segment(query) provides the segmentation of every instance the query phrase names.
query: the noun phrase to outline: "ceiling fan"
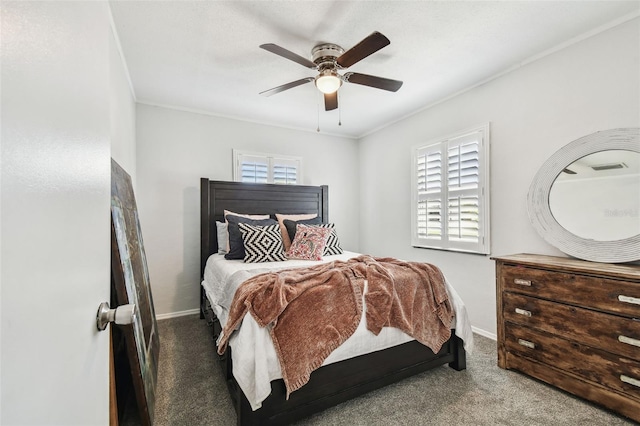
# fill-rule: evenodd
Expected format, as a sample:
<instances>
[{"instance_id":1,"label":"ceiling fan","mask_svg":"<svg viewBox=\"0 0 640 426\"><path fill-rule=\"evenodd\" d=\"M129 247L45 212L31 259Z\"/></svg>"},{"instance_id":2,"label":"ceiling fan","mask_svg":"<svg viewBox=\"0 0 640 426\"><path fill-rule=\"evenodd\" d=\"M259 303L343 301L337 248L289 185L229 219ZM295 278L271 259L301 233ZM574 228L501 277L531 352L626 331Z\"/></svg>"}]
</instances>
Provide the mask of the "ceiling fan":
<instances>
[{"instance_id":1,"label":"ceiling fan","mask_svg":"<svg viewBox=\"0 0 640 426\"><path fill-rule=\"evenodd\" d=\"M260 95L269 96L314 81L316 86L324 95L325 110L329 111L338 108L338 101L337 92L343 82L353 83L380 89L395 92L403 85L402 81L394 80L360 73L348 72L341 75L338 71L349 67L390 44L389 39L379 32L374 32L368 36L350 49L346 51L341 47L335 44L327 43L317 44L311 51L312 61L275 44L263 44L258 47L319 72L316 77L309 77L298 80L261 92Z\"/></svg>"}]
</instances>

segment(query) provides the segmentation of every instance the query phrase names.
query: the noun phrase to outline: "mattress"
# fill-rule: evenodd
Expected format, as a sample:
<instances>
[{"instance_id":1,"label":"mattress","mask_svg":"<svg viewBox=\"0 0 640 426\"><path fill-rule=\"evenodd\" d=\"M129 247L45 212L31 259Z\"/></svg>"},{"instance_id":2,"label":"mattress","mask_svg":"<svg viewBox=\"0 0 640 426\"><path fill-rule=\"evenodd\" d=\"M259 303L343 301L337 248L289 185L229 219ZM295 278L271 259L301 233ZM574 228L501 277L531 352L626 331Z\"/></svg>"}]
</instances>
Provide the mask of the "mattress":
<instances>
[{"instance_id":1,"label":"mattress","mask_svg":"<svg viewBox=\"0 0 640 426\"><path fill-rule=\"evenodd\" d=\"M240 327L229 339L232 357L233 373L235 378L254 410L258 409L271 392L270 382L282 377L280 366L271 338L267 330L259 326L251 315L245 315ZM202 286L214 312L224 328L234 293L240 284L255 274L269 271L317 265L319 261L289 260L284 262L262 263L245 263L241 260L226 260L223 255L213 254L207 261ZM384 327L377 337L367 329L365 320L366 304L363 302L363 310L359 326L351 337L329 355L322 365L329 364L402 344L414 340L409 336L396 328ZM455 290L446 282L447 291L456 315L452 323L456 335L463 339L465 350L471 351L473 337L465 306ZM330 262L336 260L347 260L361 254L345 251L342 255L325 256L321 262Z\"/></svg>"}]
</instances>

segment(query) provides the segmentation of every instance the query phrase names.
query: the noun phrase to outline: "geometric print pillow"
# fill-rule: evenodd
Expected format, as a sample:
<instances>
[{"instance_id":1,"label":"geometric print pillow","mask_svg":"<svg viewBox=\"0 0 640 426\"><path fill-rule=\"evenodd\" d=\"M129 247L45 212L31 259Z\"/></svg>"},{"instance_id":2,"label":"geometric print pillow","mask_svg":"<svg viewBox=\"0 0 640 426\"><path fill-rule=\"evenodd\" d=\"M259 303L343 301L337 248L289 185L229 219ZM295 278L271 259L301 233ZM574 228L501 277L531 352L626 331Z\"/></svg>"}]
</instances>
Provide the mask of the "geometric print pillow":
<instances>
[{"instance_id":1,"label":"geometric print pillow","mask_svg":"<svg viewBox=\"0 0 640 426\"><path fill-rule=\"evenodd\" d=\"M280 261L285 261L286 259L280 228L278 223L266 226L256 226L243 223L239 223L238 226L242 236L245 251L244 262L249 263Z\"/></svg>"}]
</instances>

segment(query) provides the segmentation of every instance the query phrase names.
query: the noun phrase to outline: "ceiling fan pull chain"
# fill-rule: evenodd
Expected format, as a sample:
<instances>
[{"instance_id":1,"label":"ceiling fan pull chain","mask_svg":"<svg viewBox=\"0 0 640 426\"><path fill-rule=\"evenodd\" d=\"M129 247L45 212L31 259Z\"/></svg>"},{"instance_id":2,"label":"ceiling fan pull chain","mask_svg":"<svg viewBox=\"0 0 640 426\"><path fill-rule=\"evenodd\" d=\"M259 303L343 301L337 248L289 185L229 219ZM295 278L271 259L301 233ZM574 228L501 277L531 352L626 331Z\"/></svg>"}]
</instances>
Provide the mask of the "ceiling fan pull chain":
<instances>
[{"instance_id":1,"label":"ceiling fan pull chain","mask_svg":"<svg viewBox=\"0 0 640 426\"><path fill-rule=\"evenodd\" d=\"M317 102L317 128L316 130L319 134L320 130L319 123L320 118L320 114L319 97L320 97L319 92L318 92L316 96Z\"/></svg>"},{"instance_id":2,"label":"ceiling fan pull chain","mask_svg":"<svg viewBox=\"0 0 640 426\"><path fill-rule=\"evenodd\" d=\"M339 116L339 120L338 125L340 126L342 125L341 120L341 107L338 107ZM338 101L338 105L341 105L342 103L342 101L340 101L340 92L338 91L337 95Z\"/></svg>"}]
</instances>

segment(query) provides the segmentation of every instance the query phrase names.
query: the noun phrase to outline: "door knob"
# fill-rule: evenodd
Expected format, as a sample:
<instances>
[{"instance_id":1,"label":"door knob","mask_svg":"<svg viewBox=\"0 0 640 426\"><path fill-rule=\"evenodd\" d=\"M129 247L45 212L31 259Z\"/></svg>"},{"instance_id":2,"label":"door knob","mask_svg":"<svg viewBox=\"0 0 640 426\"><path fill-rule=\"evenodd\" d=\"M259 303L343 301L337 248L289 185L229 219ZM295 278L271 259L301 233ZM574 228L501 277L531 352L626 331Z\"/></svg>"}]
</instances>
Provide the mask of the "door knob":
<instances>
[{"instance_id":1,"label":"door knob","mask_svg":"<svg viewBox=\"0 0 640 426\"><path fill-rule=\"evenodd\" d=\"M120 325L132 324L136 308L134 304L121 305L114 309L110 309L109 305L106 301L100 304L96 319L97 329L101 331L105 330L108 323L113 322Z\"/></svg>"}]
</instances>

